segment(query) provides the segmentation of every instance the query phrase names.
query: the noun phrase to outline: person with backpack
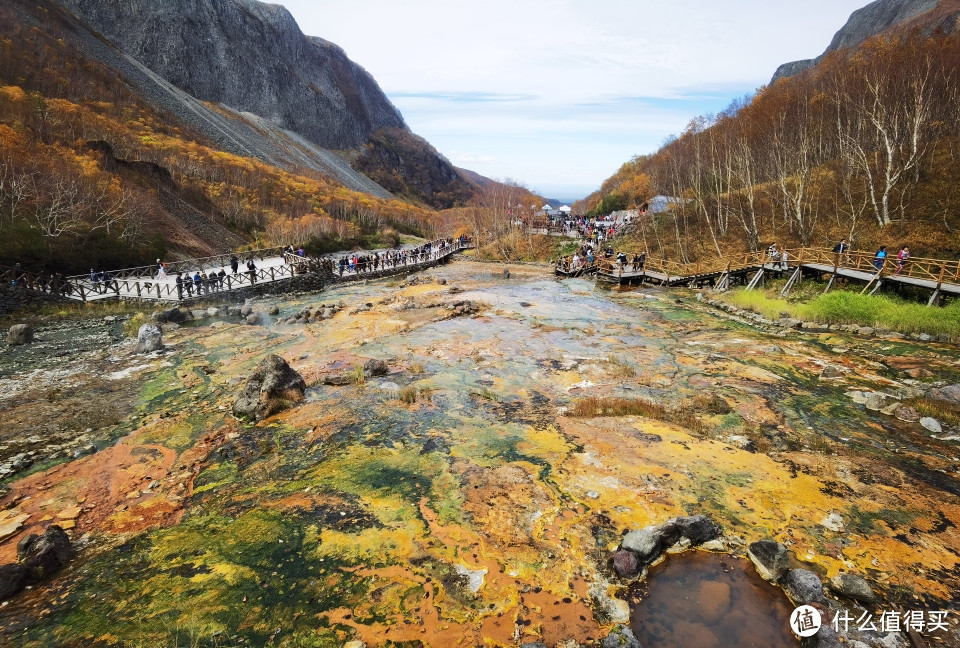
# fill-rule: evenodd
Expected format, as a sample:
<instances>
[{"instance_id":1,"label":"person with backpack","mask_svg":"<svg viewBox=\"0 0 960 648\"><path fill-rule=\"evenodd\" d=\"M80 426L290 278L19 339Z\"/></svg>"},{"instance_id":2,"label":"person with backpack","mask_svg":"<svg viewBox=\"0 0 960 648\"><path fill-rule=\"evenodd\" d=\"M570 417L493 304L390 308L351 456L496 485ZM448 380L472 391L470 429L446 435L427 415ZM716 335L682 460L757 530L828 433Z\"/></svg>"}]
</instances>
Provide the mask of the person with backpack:
<instances>
[{"instance_id":1,"label":"person with backpack","mask_svg":"<svg viewBox=\"0 0 960 648\"><path fill-rule=\"evenodd\" d=\"M880 246L877 252L873 261L873 265L878 273L882 270L885 263L885 259L887 255L886 246Z\"/></svg>"},{"instance_id":2,"label":"person with backpack","mask_svg":"<svg viewBox=\"0 0 960 648\"><path fill-rule=\"evenodd\" d=\"M841 241L837 243L833 249L834 257L834 265L835 267L839 266L841 261L841 257L848 249L848 245L845 239L841 239Z\"/></svg>"}]
</instances>

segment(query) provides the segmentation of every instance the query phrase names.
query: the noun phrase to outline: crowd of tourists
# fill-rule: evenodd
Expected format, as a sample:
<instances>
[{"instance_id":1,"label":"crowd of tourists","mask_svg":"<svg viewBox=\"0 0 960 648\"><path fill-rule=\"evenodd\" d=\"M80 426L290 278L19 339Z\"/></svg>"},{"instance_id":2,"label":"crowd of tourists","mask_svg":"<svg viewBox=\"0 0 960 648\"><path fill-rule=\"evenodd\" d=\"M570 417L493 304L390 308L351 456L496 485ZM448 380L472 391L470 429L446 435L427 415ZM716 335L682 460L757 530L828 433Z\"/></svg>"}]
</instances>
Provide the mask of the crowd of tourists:
<instances>
[{"instance_id":1,"label":"crowd of tourists","mask_svg":"<svg viewBox=\"0 0 960 648\"><path fill-rule=\"evenodd\" d=\"M593 268L601 259L607 261L612 267L620 272L643 272L646 262L646 252L635 253L631 256L624 252L615 252L612 247L608 247L600 253L599 257L595 254L593 245L589 243L584 243L571 255L558 258L555 262L555 269L559 272L566 274L574 273L579 270Z\"/></svg>"}]
</instances>

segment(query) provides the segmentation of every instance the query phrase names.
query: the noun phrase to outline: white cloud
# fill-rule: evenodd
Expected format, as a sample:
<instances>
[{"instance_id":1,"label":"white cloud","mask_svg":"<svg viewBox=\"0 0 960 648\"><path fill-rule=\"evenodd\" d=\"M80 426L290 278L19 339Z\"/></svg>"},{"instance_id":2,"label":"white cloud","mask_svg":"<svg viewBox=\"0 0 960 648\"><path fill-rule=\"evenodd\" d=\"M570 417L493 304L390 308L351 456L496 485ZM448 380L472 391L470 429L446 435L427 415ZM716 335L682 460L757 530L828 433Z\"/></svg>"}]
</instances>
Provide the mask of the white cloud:
<instances>
[{"instance_id":1,"label":"white cloud","mask_svg":"<svg viewBox=\"0 0 960 648\"><path fill-rule=\"evenodd\" d=\"M868 0L808 0L802 3L767 0L712 1L708 0L457 0L357 0L353 1L279 0L291 10L304 32L338 43L353 60L366 68L400 109L411 128L459 164L454 151L478 151L475 170L486 175L521 178L530 185L595 187L632 155L655 150L667 134L679 132L694 115L721 110L729 101L766 83L779 63L819 55L850 13ZM565 155L558 155L556 143L563 143ZM619 136L619 146L606 142Z\"/></svg>"}]
</instances>

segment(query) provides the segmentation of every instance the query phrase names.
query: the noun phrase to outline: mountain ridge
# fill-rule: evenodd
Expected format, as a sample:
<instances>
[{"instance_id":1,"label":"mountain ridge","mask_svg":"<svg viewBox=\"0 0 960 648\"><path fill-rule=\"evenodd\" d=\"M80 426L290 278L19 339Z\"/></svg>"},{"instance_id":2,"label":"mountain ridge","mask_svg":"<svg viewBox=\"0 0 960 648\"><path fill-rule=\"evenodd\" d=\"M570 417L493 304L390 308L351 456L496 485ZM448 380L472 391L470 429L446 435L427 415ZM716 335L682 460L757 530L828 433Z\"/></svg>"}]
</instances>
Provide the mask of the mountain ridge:
<instances>
[{"instance_id":1,"label":"mountain ridge","mask_svg":"<svg viewBox=\"0 0 960 648\"><path fill-rule=\"evenodd\" d=\"M957 16L960 16L960 6L951 7L960 4L949 0L876 0L851 13L847 21L836 33L825 51L817 57L784 63L778 67L772 78L771 83L800 73L815 66L830 52L855 47L870 38L901 27L909 28L919 27L928 33L939 28L949 33L957 28ZM934 12L939 8L946 8L951 5L947 12Z\"/></svg>"}]
</instances>

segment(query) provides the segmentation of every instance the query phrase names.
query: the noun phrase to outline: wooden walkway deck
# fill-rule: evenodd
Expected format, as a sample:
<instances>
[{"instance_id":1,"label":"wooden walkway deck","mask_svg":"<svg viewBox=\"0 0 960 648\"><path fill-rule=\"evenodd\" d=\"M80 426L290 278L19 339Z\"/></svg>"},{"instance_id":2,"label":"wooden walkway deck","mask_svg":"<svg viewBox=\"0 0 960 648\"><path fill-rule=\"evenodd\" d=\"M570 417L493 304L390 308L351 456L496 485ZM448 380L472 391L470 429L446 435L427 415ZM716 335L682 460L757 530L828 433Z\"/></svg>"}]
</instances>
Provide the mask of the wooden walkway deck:
<instances>
[{"instance_id":1,"label":"wooden walkway deck","mask_svg":"<svg viewBox=\"0 0 960 648\"><path fill-rule=\"evenodd\" d=\"M826 291L832 289L838 280L865 284L861 292L875 293L882 289L891 287L916 289L930 295L929 304L938 303L944 297L960 297L960 262L921 258L910 258L901 266L895 257L875 266L874 254L849 252L838 256L825 248L803 248L785 251L786 260L773 260L764 252L746 254L710 263L684 264L657 258L650 258L640 267L604 259L598 263L597 280L622 285L638 285L649 283L665 286L711 287L718 291L726 290L735 285L742 285L749 289L759 286L766 276L775 275L789 278L781 294L785 295L805 277L818 277L827 280Z\"/></svg>"},{"instance_id":2,"label":"wooden walkway deck","mask_svg":"<svg viewBox=\"0 0 960 648\"><path fill-rule=\"evenodd\" d=\"M227 253L210 257L183 260L167 264L166 277L157 278L157 267L153 265L107 272L107 280L89 275L58 277L0 266L0 275L6 284L19 284L24 290L56 294L68 299L85 302L117 299L177 303L198 298L208 298L260 284L271 283L314 272L329 270L343 254L320 257L306 257L284 252L282 247L239 253ZM459 252L473 247L471 243L455 240L451 243L434 242L430 253L409 257L402 262L375 270L365 266L331 274L331 281L346 281L365 278L374 274L378 277L407 274L445 260ZM197 284L191 279L197 271L207 273L208 279ZM184 273L182 286L176 284L176 273ZM234 274L231 262L236 257L239 270ZM370 250L356 253L369 256L379 251ZM252 261L255 269L247 270L247 261Z\"/></svg>"}]
</instances>

